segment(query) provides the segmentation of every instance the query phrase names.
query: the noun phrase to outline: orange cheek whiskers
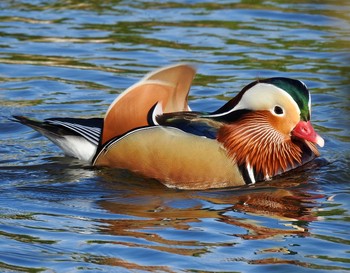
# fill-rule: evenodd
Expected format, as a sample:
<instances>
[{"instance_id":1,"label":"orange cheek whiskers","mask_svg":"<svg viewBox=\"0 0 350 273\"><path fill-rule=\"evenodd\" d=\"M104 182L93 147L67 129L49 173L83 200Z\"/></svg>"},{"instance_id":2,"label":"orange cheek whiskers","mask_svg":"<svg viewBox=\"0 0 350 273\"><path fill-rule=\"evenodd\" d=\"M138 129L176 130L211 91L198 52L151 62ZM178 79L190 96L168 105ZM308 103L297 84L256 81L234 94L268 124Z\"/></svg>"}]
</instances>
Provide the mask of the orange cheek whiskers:
<instances>
[{"instance_id":1,"label":"orange cheek whiskers","mask_svg":"<svg viewBox=\"0 0 350 273\"><path fill-rule=\"evenodd\" d=\"M283 172L296 167L302 164L302 149L289 138L276 131L268 122L266 118L262 115L244 119L234 124L226 124L219 130L218 141L222 143L230 157L239 165L251 166L255 172L264 176L264 178L269 178Z\"/></svg>"}]
</instances>

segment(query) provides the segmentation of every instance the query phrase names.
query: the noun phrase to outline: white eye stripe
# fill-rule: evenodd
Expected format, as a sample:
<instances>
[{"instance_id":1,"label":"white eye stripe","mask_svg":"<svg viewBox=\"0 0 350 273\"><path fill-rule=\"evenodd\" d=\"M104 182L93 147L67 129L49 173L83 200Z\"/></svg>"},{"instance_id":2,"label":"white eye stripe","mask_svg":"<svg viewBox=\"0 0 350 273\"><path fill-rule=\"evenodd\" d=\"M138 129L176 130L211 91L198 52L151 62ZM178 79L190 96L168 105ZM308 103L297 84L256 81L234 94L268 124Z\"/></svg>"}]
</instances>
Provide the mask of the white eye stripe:
<instances>
[{"instance_id":1,"label":"white eye stripe","mask_svg":"<svg viewBox=\"0 0 350 273\"><path fill-rule=\"evenodd\" d=\"M242 96L237 104L232 108L225 112L221 112L216 114L210 114L209 117L218 117L227 115L235 111L243 109L253 110L268 110L274 115L276 115L273 108L277 105L280 106L282 100L289 101L294 108L297 113L300 114L300 110L298 105L290 94L284 90L274 85L266 83L258 83L245 92ZM285 116L285 110L283 114Z\"/></svg>"}]
</instances>

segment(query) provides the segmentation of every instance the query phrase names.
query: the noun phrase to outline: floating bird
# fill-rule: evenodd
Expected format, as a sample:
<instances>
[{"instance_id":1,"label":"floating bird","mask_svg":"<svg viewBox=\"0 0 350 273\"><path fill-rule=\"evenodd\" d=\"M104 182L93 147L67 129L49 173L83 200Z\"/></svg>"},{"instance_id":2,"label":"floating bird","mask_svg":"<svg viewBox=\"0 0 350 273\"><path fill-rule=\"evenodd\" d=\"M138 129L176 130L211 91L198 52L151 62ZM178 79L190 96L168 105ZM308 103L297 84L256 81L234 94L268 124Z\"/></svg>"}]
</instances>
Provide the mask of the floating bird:
<instances>
[{"instance_id":1,"label":"floating bird","mask_svg":"<svg viewBox=\"0 0 350 273\"><path fill-rule=\"evenodd\" d=\"M192 66L185 64L178 64L157 70L147 75L143 79L126 90L112 103L103 118L51 118L40 121L21 116L14 116L15 120L31 127L44 135L61 148L68 155L88 162L95 166L109 167L130 170L143 176L156 179L169 187L184 189L201 189L229 187L255 183L259 181L269 180L274 177L309 162L319 155L316 144L323 148L324 141L315 131L310 122L311 114L311 99L309 91L304 83L295 79L277 77L257 80L247 85L233 98L216 111L209 113L191 111L188 105L188 95L196 70Z\"/></svg>"}]
</instances>

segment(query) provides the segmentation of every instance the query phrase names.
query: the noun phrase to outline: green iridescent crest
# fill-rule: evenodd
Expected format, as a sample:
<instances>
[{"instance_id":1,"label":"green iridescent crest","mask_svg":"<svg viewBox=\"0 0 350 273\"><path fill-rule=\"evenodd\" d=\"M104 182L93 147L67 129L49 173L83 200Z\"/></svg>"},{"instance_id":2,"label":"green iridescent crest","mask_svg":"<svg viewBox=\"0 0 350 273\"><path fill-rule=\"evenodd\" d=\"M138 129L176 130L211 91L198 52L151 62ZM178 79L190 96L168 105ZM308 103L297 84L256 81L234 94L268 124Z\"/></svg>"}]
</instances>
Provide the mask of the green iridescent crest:
<instances>
[{"instance_id":1,"label":"green iridescent crest","mask_svg":"<svg viewBox=\"0 0 350 273\"><path fill-rule=\"evenodd\" d=\"M300 111L300 116L302 120L306 121L310 120L310 115L309 102L310 96L309 91L304 83L298 80L288 78L278 77L274 77L276 78L271 78L259 81L260 82L262 82L272 84L284 90L285 91L292 97L299 107Z\"/></svg>"}]
</instances>

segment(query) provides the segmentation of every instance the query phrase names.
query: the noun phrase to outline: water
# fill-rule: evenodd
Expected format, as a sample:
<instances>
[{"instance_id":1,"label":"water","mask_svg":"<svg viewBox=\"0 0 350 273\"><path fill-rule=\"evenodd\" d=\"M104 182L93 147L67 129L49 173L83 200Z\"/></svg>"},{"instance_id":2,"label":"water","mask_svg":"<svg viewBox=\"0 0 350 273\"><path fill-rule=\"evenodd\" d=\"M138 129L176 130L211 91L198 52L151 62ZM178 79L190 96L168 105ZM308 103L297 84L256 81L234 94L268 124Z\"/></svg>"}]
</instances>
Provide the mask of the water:
<instances>
[{"instance_id":1,"label":"water","mask_svg":"<svg viewBox=\"0 0 350 273\"><path fill-rule=\"evenodd\" d=\"M349 159L349 83L350 7L348 1L309 1L305 0L283 1L160 1L156 3L144 1L47 1L5 0L0 3L0 216L0 272L298 272L350 272ZM312 93L313 105L312 118L314 126L326 141L321 158L299 170L270 182L244 188L203 191L179 191L166 188L156 181L142 179L124 171L94 169L76 160L63 157L58 148L30 129L8 120L12 114L43 118L64 116L79 117L102 116L109 105L120 92L134 83L150 70L179 62L190 62L198 65L198 74L191 90L190 105L193 110L209 111L216 109L233 96L245 85L259 77L283 76L301 79L308 85Z\"/></svg>"}]
</instances>

